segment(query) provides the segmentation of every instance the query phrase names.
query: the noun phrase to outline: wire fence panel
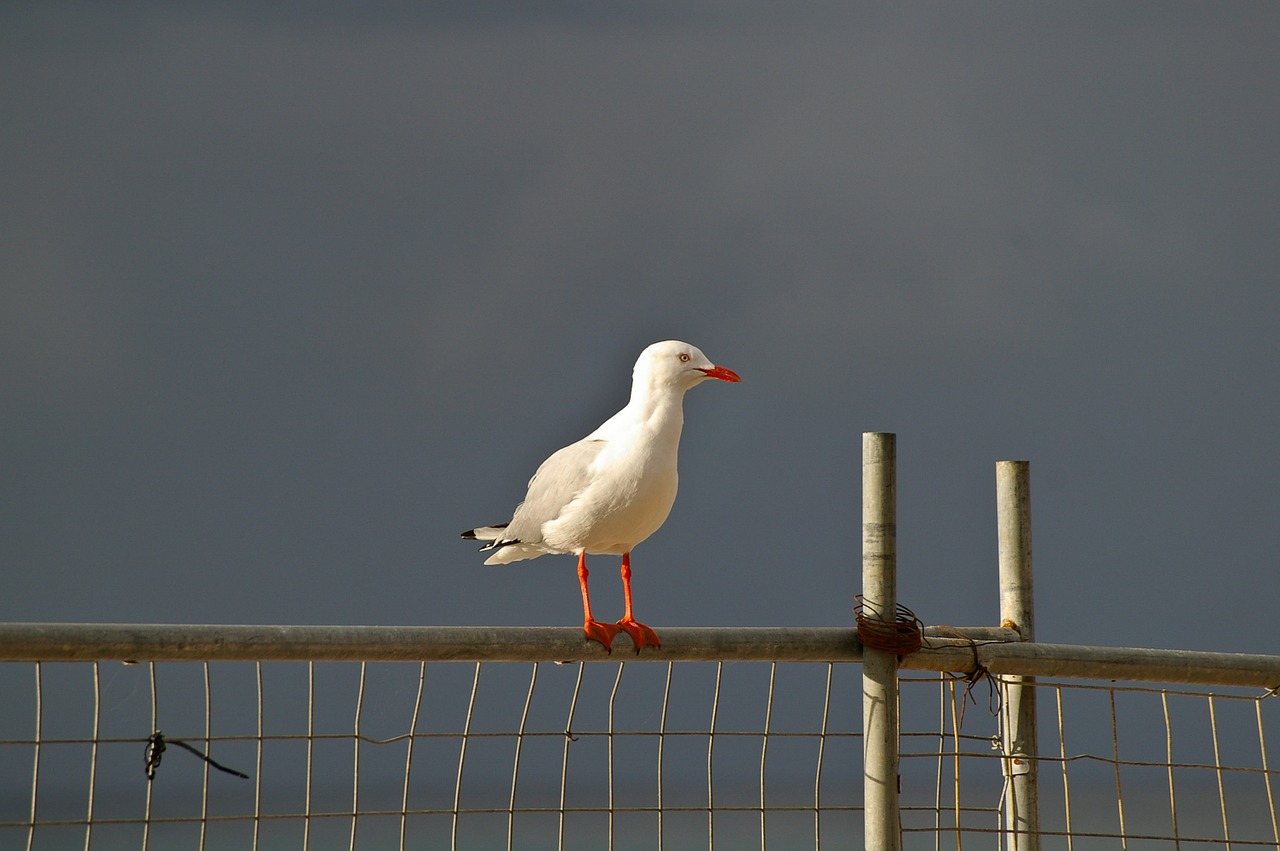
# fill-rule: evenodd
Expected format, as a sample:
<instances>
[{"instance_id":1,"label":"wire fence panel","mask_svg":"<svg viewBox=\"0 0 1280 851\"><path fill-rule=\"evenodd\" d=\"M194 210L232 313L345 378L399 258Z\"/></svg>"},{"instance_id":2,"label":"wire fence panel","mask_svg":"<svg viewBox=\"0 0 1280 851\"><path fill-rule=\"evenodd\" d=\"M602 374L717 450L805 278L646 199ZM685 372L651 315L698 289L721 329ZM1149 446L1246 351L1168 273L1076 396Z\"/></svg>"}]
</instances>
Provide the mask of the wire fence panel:
<instances>
[{"instance_id":1,"label":"wire fence panel","mask_svg":"<svg viewBox=\"0 0 1280 851\"><path fill-rule=\"evenodd\" d=\"M1280 703L1276 691L1165 689L1106 683L1040 681L1039 830L1044 847L1078 849L1216 847L1221 848L1280 847L1277 802L1280 792L1280 773L1274 763L1275 745L1266 735L1280 726ZM1002 803L1013 787L1006 780L1016 769L999 749L1011 682L998 676L973 681L944 676L937 678L904 678L902 751L904 847L939 847L941 842L1009 845ZM927 727L926 707L937 713L933 732L906 732Z\"/></svg>"},{"instance_id":2,"label":"wire fence panel","mask_svg":"<svg viewBox=\"0 0 1280 851\"><path fill-rule=\"evenodd\" d=\"M860 843L860 668L851 663L536 663L257 662L38 662L0 664L3 732L0 736L0 848L54 849L289 848L637 848L850 847Z\"/></svg>"},{"instance_id":3,"label":"wire fence panel","mask_svg":"<svg viewBox=\"0 0 1280 851\"><path fill-rule=\"evenodd\" d=\"M348 627L276 635L276 628L235 628L221 644L213 627L197 627L187 642L178 626L142 639L166 661L121 662L144 647L112 643L113 658L96 659L93 641L73 641L64 626L46 629L16 629L0 666L0 849L95 849L716 848L862 848L862 671L846 631L675 631L665 661L549 662L574 645L559 631L540 633L543 646L521 631L445 632L457 644L424 642L413 651L457 660L469 635L485 638L472 661L398 661L406 651L376 631L361 632L345 652ZM1024 768L1001 752L1014 673L1044 675L1046 665L1079 678L1038 680L1040 839L1044 848L1081 849L1280 848L1276 735L1280 705L1275 691L1238 684L1271 681L1278 659L1160 651L985 644L954 650L934 642L903 665L974 664L972 677L900 671L900 815L904 849L1011 847L1004 803L1017 787L1007 779ZM1098 680L1119 666L1151 678L1168 671L1204 682L1218 676L1230 685L1152 686ZM313 640L320 660L304 661Z\"/></svg>"}]
</instances>

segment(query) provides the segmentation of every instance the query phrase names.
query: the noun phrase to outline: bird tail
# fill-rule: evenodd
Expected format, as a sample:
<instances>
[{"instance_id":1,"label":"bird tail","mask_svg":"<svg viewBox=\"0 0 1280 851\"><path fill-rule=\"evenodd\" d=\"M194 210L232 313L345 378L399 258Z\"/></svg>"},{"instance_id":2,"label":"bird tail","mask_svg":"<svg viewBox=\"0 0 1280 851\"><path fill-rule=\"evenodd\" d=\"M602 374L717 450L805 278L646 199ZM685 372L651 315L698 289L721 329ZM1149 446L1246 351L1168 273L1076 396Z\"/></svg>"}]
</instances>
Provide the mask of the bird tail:
<instances>
[{"instance_id":1,"label":"bird tail","mask_svg":"<svg viewBox=\"0 0 1280 851\"><path fill-rule=\"evenodd\" d=\"M466 540L476 540L489 542L480 551L497 550L483 563L487 565L503 564L538 557L549 552L546 548L516 540L504 539L503 535L508 523L492 526L480 527L462 532L461 537Z\"/></svg>"}]
</instances>

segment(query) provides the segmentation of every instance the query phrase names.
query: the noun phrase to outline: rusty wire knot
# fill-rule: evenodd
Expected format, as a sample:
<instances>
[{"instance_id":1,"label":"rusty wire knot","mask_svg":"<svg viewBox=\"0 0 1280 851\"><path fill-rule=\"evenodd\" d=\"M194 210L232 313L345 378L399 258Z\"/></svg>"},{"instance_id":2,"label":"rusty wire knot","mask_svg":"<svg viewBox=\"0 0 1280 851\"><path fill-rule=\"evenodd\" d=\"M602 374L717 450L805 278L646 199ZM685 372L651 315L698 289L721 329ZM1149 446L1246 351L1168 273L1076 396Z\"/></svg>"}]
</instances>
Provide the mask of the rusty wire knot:
<instances>
[{"instance_id":1,"label":"rusty wire knot","mask_svg":"<svg viewBox=\"0 0 1280 851\"><path fill-rule=\"evenodd\" d=\"M923 641L923 623L910 609L900 604L896 606L897 613L894 621L887 621L872 617L865 613L865 604L861 595L856 595L857 604L854 609L856 619L858 640L866 647L900 656L911 654L920 649Z\"/></svg>"}]
</instances>

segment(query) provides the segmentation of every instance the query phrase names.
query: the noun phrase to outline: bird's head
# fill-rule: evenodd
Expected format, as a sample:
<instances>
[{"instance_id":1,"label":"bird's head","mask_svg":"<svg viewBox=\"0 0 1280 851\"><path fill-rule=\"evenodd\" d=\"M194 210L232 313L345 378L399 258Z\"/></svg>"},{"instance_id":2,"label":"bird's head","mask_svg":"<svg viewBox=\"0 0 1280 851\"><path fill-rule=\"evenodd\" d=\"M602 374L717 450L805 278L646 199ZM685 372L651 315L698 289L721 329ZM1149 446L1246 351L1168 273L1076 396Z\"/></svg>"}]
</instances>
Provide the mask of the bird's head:
<instances>
[{"instance_id":1,"label":"bird's head","mask_svg":"<svg viewBox=\"0 0 1280 851\"><path fill-rule=\"evenodd\" d=\"M731 382L741 382L740 377L730 369L715 365L696 346L680 341L669 340L652 344L642 352L636 363L633 373L636 384L656 388L677 388L684 391L708 379L716 379Z\"/></svg>"}]
</instances>

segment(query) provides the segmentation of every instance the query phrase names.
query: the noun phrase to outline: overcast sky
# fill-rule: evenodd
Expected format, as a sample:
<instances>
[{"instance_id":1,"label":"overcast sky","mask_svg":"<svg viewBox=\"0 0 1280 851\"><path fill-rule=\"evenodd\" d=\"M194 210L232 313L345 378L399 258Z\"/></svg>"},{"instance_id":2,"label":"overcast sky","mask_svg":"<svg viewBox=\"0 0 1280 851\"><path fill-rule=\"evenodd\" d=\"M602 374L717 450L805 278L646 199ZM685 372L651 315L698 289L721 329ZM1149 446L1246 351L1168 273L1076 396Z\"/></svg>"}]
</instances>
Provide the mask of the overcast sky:
<instances>
[{"instance_id":1,"label":"overcast sky","mask_svg":"<svg viewBox=\"0 0 1280 851\"><path fill-rule=\"evenodd\" d=\"M488 568L460 530L507 519L536 464L625 404L634 357L653 340L683 338L743 376L742 384L704 384L687 396L680 496L668 524L634 553L637 617L654 625L847 625L858 584L861 432L898 433L900 599L930 624L994 624L998 619L993 465L1002 457L1031 460L1038 632L1041 641L1277 652L1280 356L1280 6L1265 2L1142 3L626 4L302 4L262 11L257 4L6 4L0 8L0 553L5 579L0 619L21 621L576 625L582 617L571 556ZM597 615L622 613L615 558L592 560Z\"/></svg>"}]
</instances>

